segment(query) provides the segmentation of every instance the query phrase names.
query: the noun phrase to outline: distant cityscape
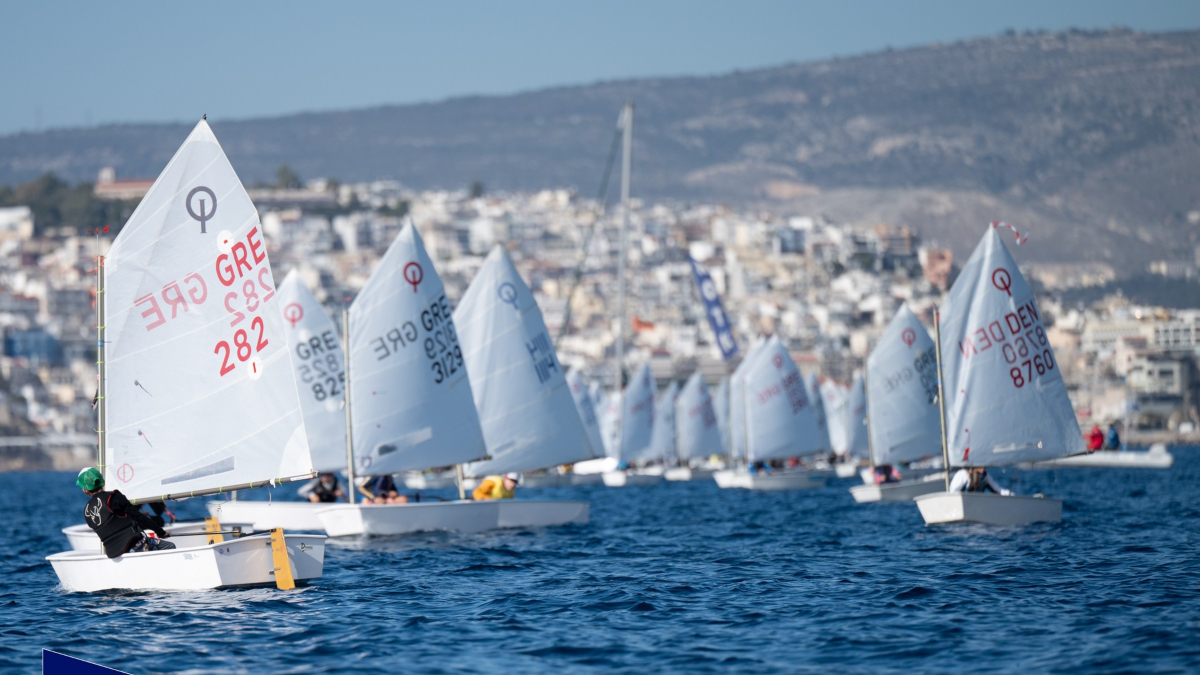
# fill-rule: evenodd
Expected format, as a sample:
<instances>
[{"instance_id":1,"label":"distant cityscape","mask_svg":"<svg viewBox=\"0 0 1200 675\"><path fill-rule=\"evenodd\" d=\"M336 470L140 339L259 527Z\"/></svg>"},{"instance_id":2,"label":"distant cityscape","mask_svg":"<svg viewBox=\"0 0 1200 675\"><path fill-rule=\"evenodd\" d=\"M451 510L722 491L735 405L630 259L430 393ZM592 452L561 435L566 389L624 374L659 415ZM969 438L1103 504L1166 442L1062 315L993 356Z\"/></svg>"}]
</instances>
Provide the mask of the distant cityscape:
<instances>
[{"instance_id":1,"label":"distant cityscape","mask_svg":"<svg viewBox=\"0 0 1200 675\"><path fill-rule=\"evenodd\" d=\"M812 214L741 210L718 204L634 201L631 208L627 276L626 369L648 361L660 387L700 371L711 385L720 382L737 362L723 362L696 291L688 256L708 268L723 299L743 354L759 335L779 335L803 372L847 382L857 373L899 305L905 301L930 326L933 306L953 281L958 264L951 250L920 239L919 224L852 227ZM277 282L295 268L333 316L361 289L384 251L409 217L420 231L453 303L459 299L493 245L505 245L538 300L562 363L611 389L615 376L617 267L621 206L608 208L568 190L486 193L481 185L458 191L413 191L394 181L345 184L316 179L298 187L252 187L248 192L258 207ZM95 259L109 247L115 230L91 235L82 227L36 228L34 209L20 205L0 208L0 324L4 349L0 361L0 470L77 467L89 462L95 445L93 398L96 392ZM1062 302L1063 291L1104 285L1115 273L1104 264L1033 264L1023 271L1041 290L1037 297L1082 428L1112 423L1140 437L1196 434L1200 388L1200 297L1192 309L1138 305L1117 293L1088 304ZM136 200L146 193L152 180L119 180L111 169L103 170L92 190L96 199ZM1199 249L1192 264L1160 261L1149 266L1151 274L1187 279L1200 277ZM562 329L571 295L569 327ZM572 294L576 269L583 271Z\"/></svg>"}]
</instances>

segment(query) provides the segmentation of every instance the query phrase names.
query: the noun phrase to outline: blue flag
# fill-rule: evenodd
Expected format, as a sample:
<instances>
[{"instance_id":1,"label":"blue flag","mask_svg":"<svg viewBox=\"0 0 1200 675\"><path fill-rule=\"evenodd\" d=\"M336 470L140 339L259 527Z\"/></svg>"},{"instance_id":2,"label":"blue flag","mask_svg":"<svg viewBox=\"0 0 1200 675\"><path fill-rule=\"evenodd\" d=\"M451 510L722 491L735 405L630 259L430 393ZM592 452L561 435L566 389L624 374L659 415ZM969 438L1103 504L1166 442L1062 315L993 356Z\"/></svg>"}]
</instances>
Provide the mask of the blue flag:
<instances>
[{"instance_id":1,"label":"blue flag","mask_svg":"<svg viewBox=\"0 0 1200 675\"><path fill-rule=\"evenodd\" d=\"M43 675L105 675L109 674L126 675L126 673L105 667L45 649L43 649L42 655Z\"/></svg>"},{"instance_id":2,"label":"blue flag","mask_svg":"<svg viewBox=\"0 0 1200 675\"><path fill-rule=\"evenodd\" d=\"M715 285L709 273L696 261L689 256L688 260L691 265L696 283L718 346L721 351L723 358L727 361L738 353L738 347L731 331L731 327L722 306L720 298Z\"/></svg>"}]
</instances>

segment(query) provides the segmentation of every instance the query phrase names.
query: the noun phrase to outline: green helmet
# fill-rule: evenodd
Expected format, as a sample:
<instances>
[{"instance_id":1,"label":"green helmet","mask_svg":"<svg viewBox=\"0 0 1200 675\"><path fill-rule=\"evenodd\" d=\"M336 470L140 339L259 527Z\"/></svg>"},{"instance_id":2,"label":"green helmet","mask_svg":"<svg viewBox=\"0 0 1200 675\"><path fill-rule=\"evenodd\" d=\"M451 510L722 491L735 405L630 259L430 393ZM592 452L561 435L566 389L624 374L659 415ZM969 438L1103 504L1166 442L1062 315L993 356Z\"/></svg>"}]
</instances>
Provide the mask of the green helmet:
<instances>
[{"instance_id":1,"label":"green helmet","mask_svg":"<svg viewBox=\"0 0 1200 675\"><path fill-rule=\"evenodd\" d=\"M93 467L89 467L80 471L75 484L80 488L87 491L94 491L104 486L104 479L102 473L97 469Z\"/></svg>"}]
</instances>

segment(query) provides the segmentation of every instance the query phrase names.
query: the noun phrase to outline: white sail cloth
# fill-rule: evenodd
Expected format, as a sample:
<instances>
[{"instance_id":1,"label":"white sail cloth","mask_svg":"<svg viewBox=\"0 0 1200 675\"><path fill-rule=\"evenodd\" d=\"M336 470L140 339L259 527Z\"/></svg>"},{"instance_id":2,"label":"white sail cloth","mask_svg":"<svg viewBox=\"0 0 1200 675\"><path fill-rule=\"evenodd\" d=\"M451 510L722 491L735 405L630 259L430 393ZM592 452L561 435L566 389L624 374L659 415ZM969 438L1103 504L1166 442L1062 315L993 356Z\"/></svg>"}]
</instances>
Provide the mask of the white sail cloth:
<instances>
[{"instance_id":1,"label":"white sail cloth","mask_svg":"<svg viewBox=\"0 0 1200 675\"><path fill-rule=\"evenodd\" d=\"M1082 436L1033 294L994 227L989 227L948 294L941 312L941 351L950 463L954 466L997 466L1062 457L1085 452Z\"/></svg>"},{"instance_id":2,"label":"white sail cloth","mask_svg":"<svg viewBox=\"0 0 1200 675\"><path fill-rule=\"evenodd\" d=\"M717 423L717 417L709 390L698 370L687 381L676 399L676 411L679 457L683 462L723 454L723 445L720 430Z\"/></svg>"},{"instance_id":3,"label":"white sail cloth","mask_svg":"<svg viewBox=\"0 0 1200 675\"><path fill-rule=\"evenodd\" d=\"M105 484L134 500L309 474L312 468L278 299L257 212L207 123L201 120L157 179L111 246L105 265L106 421L104 464Z\"/></svg>"},{"instance_id":4,"label":"white sail cloth","mask_svg":"<svg viewBox=\"0 0 1200 675\"><path fill-rule=\"evenodd\" d=\"M414 226L410 223L403 228L350 308L350 340L349 388L356 471L368 476L459 464L485 458L485 445L453 317L441 281Z\"/></svg>"},{"instance_id":5,"label":"white sail cloth","mask_svg":"<svg viewBox=\"0 0 1200 675\"><path fill-rule=\"evenodd\" d=\"M565 377L569 387L586 434L593 456L602 457L607 453L601 432L599 417L589 389L585 384L581 375L576 369L570 369Z\"/></svg>"},{"instance_id":6,"label":"white sail cloth","mask_svg":"<svg viewBox=\"0 0 1200 675\"><path fill-rule=\"evenodd\" d=\"M849 392L846 408L846 430L847 444L844 452L838 454L853 453L866 455L869 449L868 430L866 425L867 409L867 402L863 377L860 375L855 378Z\"/></svg>"},{"instance_id":7,"label":"white sail cloth","mask_svg":"<svg viewBox=\"0 0 1200 675\"><path fill-rule=\"evenodd\" d=\"M849 405L849 390L841 384L828 378L825 382L820 383L820 390L826 415L827 427L831 449L839 455L845 455L849 448L850 441L847 409Z\"/></svg>"},{"instance_id":8,"label":"white sail cloth","mask_svg":"<svg viewBox=\"0 0 1200 675\"><path fill-rule=\"evenodd\" d=\"M620 460L620 444L618 436L617 420L620 410L622 396L620 392L611 392L601 396L601 403L598 408L600 425L606 456Z\"/></svg>"},{"instance_id":9,"label":"white sail cloth","mask_svg":"<svg viewBox=\"0 0 1200 675\"><path fill-rule=\"evenodd\" d=\"M596 458L534 296L518 273L503 246L495 246L453 313L479 418L490 459L468 465L464 470L469 477L514 471L531 471Z\"/></svg>"},{"instance_id":10,"label":"white sail cloth","mask_svg":"<svg viewBox=\"0 0 1200 675\"><path fill-rule=\"evenodd\" d=\"M786 458L814 454L821 449L813 407L808 399L806 387L803 378L787 350L776 337L771 337L751 363L743 384L746 413L747 460L752 462Z\"/></svg>"},{"instance_id":11,"label":"white sail cloth","mask_svg":"<svg viewBox=\"0 0 1200 675\"><path fill-rule=\"evenodd\" d=\"M940 453L940 422L937 401L937 373L934 341L905 302L900 308L868 358L866 385L869 404L869 429L871 444L872 463L876 465L909 462Z\"/></svg>"},{"instance_id":12,"label":"white sail cloth","mask_svg":"<svg viewBox=\"0 0 1200 675\"><path fill-rule=\"evenodd\" d=\"M713 401L713 405L718 429L721 440L721 449L720 454L728 455L731 443L730 432L730 378L724 378L717 389Z\"/></svg>"},{"instance_id":13,"label":"white sail cloth","mask_svg":"<svg viewBox=\"0 0 1200 675\"><path fill-rule=\"evenodd\" d=\"M672 381L669 386L657 395L655 405L655 418L651 441L651 446L648 452L649 459L660 460L678 457L676 419L676 401L679 391L678 384Z\"/></svg>"},{"instance_id":14,"label":"white sail cloth","mask_svg":"<svg viewBox=\"0 0 1200 675\"><path fill-rule=\"evenodd\" d=\"M289 346L296 385L299 395L313 466L317 471L330 472L344 470L346 466L346 422L344 409L345 375L343 346L334 323L294 269L285 278L278 288L278 297Z\"/></svg>"},{"instance_id":15,"label":"white sail cloth","mask_svg":"<svg viewBox=\"0 0 1200 675\"><path fill-rule=\"evenodd\" d=\"M811 373L806 380L807 392L813 407L816 424L817 439L820 446L820 452L828 452L832 450L832 443L830 439L828 418L825 409L824 398L821 393L819 378L816 373Z\"/></svg>"},{"instance_id":16,"label":"white sail cloth","mask_svg":"<svg viewBox=\"0 0 1200 675\"><path fill-rule=\"evenodd\" d=\"M622 413L622 417L619 421L622 439L619 454L619 459L626 462L647 461L654 458L651 444L655 415L655 396L656 387L648 363L643 363L630 380L620 399Z\"/></svg>"}]
</instances>

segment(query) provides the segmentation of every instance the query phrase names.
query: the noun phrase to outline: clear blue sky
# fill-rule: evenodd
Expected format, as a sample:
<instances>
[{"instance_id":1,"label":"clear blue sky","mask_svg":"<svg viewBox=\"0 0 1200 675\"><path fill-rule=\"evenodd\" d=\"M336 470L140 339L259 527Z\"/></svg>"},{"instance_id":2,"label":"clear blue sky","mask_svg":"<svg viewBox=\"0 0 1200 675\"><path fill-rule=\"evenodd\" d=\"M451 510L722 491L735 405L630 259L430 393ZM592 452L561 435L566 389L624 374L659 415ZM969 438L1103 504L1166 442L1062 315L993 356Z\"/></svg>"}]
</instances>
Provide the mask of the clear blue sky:
<instances>
[{"instance_id":1,"label":"clear blue sky","mask_svg":"<svg viewBox=\"0 0 1200 675\"><path fill-rule=\"evenodd\" d=\"M997 34L1003 30L1128 27L1148 31L1200 28L1200 2L1193 0L1084 0L831 0L827 2L764 0L711 1L707 0L438 0L420 4L395 0L143 2L69 2L40 0L4 3L0 52L0 134L43 128L135 121L191 121L205 111L215 120L437 100L458 95L509 93L551 86L647 76L715 73Z\"/></svg>"}]
</instances>

